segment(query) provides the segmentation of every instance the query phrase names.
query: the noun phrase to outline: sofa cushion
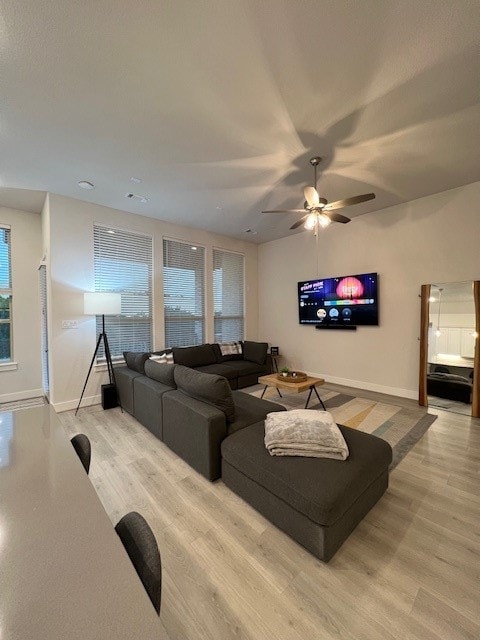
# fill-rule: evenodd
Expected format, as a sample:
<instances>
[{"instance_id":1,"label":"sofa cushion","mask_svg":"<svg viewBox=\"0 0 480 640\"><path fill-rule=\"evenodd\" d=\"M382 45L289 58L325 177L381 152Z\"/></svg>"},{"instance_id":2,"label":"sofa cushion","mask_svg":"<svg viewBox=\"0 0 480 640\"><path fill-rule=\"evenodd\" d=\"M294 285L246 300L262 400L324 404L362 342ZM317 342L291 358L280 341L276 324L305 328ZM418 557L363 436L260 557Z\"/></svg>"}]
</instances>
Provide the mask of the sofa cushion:
<instances>
[{"instance_id":1,"label":"sofa cushion","mask_svg":"<svg viewBox=\"0 0 480 640\"><path fill-rule=\"evenodd\" d=\"M338 425L350 451L350 457L344 461L322 458L288 457L278 458L269 454L264 443L264 424L261 422L229 435L223 442L221 448L223 458L232 466L246 476L316 523L328 526L332 525L360 498L362 493L386 471L392 459L392 450L388 443L375 436Z\"/></svg>"},{"instance_id":2,"label":"sofa cushion","mask_svg":"<svg viewBox=\"0 0 480 640\"><path fill-rule=\"evenodd\" d=\"M226 366L222 364L213 364L205 366L195 367L196 371L217 375L221 375L229 380L235 379L238 375L237 371L234 368Z\"/></svg>"},{"instance_id":3,"label":"sofa cushion","mask_svg":"<svg viewBox=\"0 0 480 640\"><path fill-rule=\"evenodd\" d=\"M174 377L175 364L167 364L148 359L145 363L145 375L150 378L170 387L176 388Z\"/></svg>"},{"instance_id":4,"label":"sofa cushion","mask_svg":"<svg viewBox=\"0 0 480 640\"><path fill-rule=\"evenodd\" d=\"M119 396L122 408L132 415L134 412L134 380L138 377L142 377L142 374L129 368L126 366L115 367L115 378L118 396Z\"/></svg>"},{"instance_id":5,"label":"sofa cushion","mask_svg":"<svg viewBox=\"0 0 480 640\"><path fill-rule=\"evenodd\" d=\"M266 371L265 365L261 365L253 362L244 360L245 361L234 361L224 362L223 366L227 367L235 371L237 376L245 376L250 374L265 373Z\"/></svg>"},{"instance_id":6,"label":"sofa cushion","mask_svg":"<svg viewBox=\"0 0 480 640\"><path fill-rule=\"evenodd\" d=\"M233 421L235 414L235 408L230 387L226 378L222 376L203 373L185 366L177 365L174 371L174 378L178 389L187 395L202 401L215 407L222 411L225 415L227 421Z\"/></svg>"},{"instance_id":7,"label":"sofa cushion","mask_svg":"<svg viewBox=\"0 0 480 640\"><path fill-rule=\"evenodd\" d=\"M232 395L235 407L235 419L228 425L227 430L229 434L266 419L267 414L272 412L287 411L284 407L278 404L270 402L240 391L233 391Z\"/></svg>"},{"instance_id":8,"label":"sofa cushion","mask_svg":"<svg viewBox=\"0 0 480 640\"><path fill-rule=\"evenodd\" d=\"M175 347L172 349L175 363L181 365L188 367L195 367L208 365L216 363L217 361L215 354L210 344L203 344L198 346L186 347Z\"/></svg>"},{"instance_id":9,"label":"sofa cushion","mask_svg":"<svg viewBox=\"0 0 480 640\"><path fill-rule=\"evenodd\" d=\"M226 361L239 360L243 360L243 351L242 342L231 342L229 343L215 343L211 345L215 354L218 363L222 363Z\"/></svg>"},{"instance_id":10,"label":"sofa cushion","mask_svg":"<svg viewBox=\"0 0 480 640\"><path fill-rule=\"evenodd\" d=\"M265 364L267 359L268 343L263 342L243 341L243 354L244 360L250 361L261 365Z\"/></svg>"},{"instance_id":11,"label":"sofa cushion","mask_svg":"<svg viewBox=\"0 0 480 640\"><path fill-rule=\"evenodd\" d=\"M138 376L134 381L134 389L135 407L134 416L141 424L147 428L159 439L163 441L163 422L162 399L164 394L175 390L172 387L145 376Z\"/></svg>"},{"instance_id":12,"label":"sofa cushion","mask_svg":"<svg viewBox=\"0 0 480 640\"><path fill-rule=\"evenodd\" d=\"M139 352L128 352L123 352L124 357L127 367L144 375L144 366L146 361L149 357L151 353Z\"/></svg>"}]
</instances>

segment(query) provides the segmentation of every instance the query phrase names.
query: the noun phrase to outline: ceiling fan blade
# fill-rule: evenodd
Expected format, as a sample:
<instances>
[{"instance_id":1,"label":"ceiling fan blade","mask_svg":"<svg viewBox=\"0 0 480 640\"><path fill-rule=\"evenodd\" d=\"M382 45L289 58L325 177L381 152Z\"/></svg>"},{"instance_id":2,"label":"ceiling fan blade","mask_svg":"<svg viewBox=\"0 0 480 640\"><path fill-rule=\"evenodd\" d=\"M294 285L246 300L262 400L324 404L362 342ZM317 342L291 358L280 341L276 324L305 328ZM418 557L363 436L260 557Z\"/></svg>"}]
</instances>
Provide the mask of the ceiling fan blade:
<instances>
[{"instance_id":1,"label":"ceiling fan blade","mask_svg":"<svg viewBox=\"0 0 480 640\"><path fill-rule=\"evenodd\" d=\"M329 203L324 207L323 211L330 211L335 209L339 209L344 207L352 205L371 200L375 198L375 193L369 193L344 199Z\"/></svg>"},{"instance_id":2,"label":"ceiling fan blade","mask_svg":"<svg viewBox=\"0 0 480 640\"><path fill-rule=\"evenodd\" d=\"M295 223L290 227L290 230L293 230L304 224L305 221L309 214L307 214L304 216Z\"/></svg>"},{"instance_id":3,"label":"ceiling fan blade","mask_svg":"<svg viewBox=\"0 0 480 640\"><path fill-rule=\"evenodd\" d=\"M294 209L290 210L276 210L262 211L262 213L305 213L305 209Z\"/></svg>"},{"instance_id":4,"label":"ceiling fan blade","mask_svg":"<svg viewBox=\"0 0 480 640\"><path fill-rule=\"evenodd\" d=\"M319 196L317 191L314 187L308 186L304 188L304 195L307 202L308 202L309 206L314 207L318 206L320 202Z\"/></svg>"},{"instance_id":5,"label":"ceiling fan blade","mask_svg":"<svg viewBox=\"0 0 480 640\"><path fill-rule=\"evenodd\" d=\"M337 213L331 212L325 212L325 216L326 215L334 222L345 224L351 221L351 219L347 217Z\"/></svg>"}]
</instances>

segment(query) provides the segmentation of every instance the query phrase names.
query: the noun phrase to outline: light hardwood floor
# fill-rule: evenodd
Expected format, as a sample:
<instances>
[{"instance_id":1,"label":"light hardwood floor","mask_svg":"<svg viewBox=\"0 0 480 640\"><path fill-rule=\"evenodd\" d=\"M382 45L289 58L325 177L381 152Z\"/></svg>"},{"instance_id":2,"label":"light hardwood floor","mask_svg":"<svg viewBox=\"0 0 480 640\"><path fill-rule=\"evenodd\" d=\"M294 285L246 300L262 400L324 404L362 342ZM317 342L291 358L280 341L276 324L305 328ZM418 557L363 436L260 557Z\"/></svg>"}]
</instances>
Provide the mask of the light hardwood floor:
<instances>
[{"instance_id":1,"label":"light hardwood floor","mask_svg":"<svg viewBox=\"0 0 480 640\"><path fill-rule=\"evenodd\" d=\"M126 413L94 407L81 409L76 419L73 412L58 414L68 434L86 433L92 441L92 463L90 477L113 524L125 513L135 509L144 515L154 531L161 550L164 575L161 618L171 640L226 640L242 638L256 640L328 640L332 639L367 640L414 639L425 640L480 639L480 420L431 409L439 417L420 441L391 474L389 490L342 546L329 564L323 564L272 525L218 481L210 484ZM384 400L388 397L362 391L361 395ZM411 405L412 401L394 399L395 404ZM359 395L359 391L336 387L345 391Z\"/></svg>"}]
</instances>

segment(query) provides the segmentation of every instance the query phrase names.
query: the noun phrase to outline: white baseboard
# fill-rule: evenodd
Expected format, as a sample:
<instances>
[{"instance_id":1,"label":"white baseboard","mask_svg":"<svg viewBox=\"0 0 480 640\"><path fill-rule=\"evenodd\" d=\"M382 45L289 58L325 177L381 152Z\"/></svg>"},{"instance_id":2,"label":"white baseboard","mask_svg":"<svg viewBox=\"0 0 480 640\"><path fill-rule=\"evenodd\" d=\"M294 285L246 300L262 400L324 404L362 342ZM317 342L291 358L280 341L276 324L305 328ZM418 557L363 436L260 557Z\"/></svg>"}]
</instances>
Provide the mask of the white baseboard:
<instances>
[{"instance_id":1,"label":"white baseboard","mask_svg":"<svg viewBox=\"0 0 480 640\"><path fill-rule=\"evenodd\" d=\"M51 403L51 405L55 411L58 413L71 410L76 409L78 404L78 399L67 401L56 403ZM80 410L84 407L96 405L101 403L101 395L94 395L96 396L83 397Z\"/></svg>"},{"instance_id":2,"label":"white baseboard","mask_svg":"<svg viewBox=\"0 0 480 640\"><path fill-rule=\"evenodd\" d=\"M361 389L372 391L379 393L410 399L418 400L418 391L414 391L406 389L381 385L367 382L335 377L328 374L314 373L309 372L310 376L324 378L327 383L332 382L330 383Z\"/></svg>"},{"instance_id":3,"label":"white baseboard","mask_svg":"<svg viewBox=\"0 0 480 640\"><path fill-rule=\"evenodd\" d=\"M28 390L6 394L0 395L0 403L10 402L29 399L44 396L44 392L43 389L35 389L31 390Z\"/></svg>"}]
</instances>

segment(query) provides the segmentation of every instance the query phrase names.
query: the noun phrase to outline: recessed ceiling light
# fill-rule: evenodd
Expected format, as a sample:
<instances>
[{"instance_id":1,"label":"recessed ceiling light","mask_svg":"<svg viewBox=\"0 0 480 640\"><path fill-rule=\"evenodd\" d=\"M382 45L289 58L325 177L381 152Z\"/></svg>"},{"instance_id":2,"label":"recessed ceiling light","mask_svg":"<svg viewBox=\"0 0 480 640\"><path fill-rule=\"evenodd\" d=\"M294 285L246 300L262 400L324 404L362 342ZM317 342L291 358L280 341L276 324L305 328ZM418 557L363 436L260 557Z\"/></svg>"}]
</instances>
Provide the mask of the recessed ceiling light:
<instances>
[{"instance_id":1,"label":"recessed ceiling light","mask_svg":"<svg viewBox=\"0 0 480 640\"><path fill-rule=\"evenodd\" d=\"M258 234L257 233L257 231L249 228L244 231L244 233L248 233L254 235Z\"/></svg>"},{"instance_id":2,"label":"recessed ceiling light","mask_svg":"<svg viewBox=\"0 0 480 640\"><path fill-rule=\"evenodd\" d=\"M115 231L110 229L106 231L108 232L107 233L111 234L115 234Z\"/></svg>"},{"instance_id":3,"label":"recessed ceiling light","mask_svg":"<svg viewBox=\"0 0 480 640\"><path fill-rule=\"evenodd\" d=\"M220 206L216 206L217 211L218 210L222 210L224 208Z\"/></svg>"},{"instance_id":4,"label":"recessed ceiling light","mask_svg":"<svg viewBox=\"0 0 480 640\"><path fill-rule=\"evenodd\" d=\"M142 179L136 177L132 177L131 176L130 181L136 184L140 184L142 181Z\"/></svg>"},{"instance_id":5,"label":"recessed ceiling light","mask_svg":"<svg viewBox=\"0 0 480 640\"><path fill-rule=\"evenodd\" d=\"M83 189L88 190L93 190L95 187L96 186L92 183L91 182L83 180L78 182L78 186Z\"/></svg>"},{"instance_id":6,"label":"recessed ceiling light","mask_svg":"<svg viewBox=\"0 0 480 640\"><path fill-rule=\"evenodd\" d=\"M191 249L195 251L197 250L197 247L196 246L192 246Z\"/></svg>"}]
</instances>

